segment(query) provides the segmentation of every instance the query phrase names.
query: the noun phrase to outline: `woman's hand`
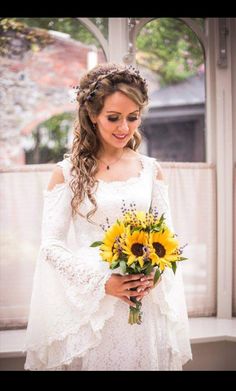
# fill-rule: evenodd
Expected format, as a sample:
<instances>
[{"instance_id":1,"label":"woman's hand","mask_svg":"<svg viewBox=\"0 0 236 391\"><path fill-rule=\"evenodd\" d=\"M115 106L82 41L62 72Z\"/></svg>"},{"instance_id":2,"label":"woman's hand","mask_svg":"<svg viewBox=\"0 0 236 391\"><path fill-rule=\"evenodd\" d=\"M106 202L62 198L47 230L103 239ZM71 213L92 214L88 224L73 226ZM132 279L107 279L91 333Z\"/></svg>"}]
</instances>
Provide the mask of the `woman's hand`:
<instances>
[{"instance_id":1,"label":"woman's hand","mask_svg":"<svg viewBox=\"0 0 236 391\"><path fill-rule=\"evenodd\" d=\"M153 271L153 272L146 276L143 277L147 280L145 281L149 281L149 284L144 287L140 288L137 289L138 292L142 292L143 290L146 294L150 293L151 289L152 289L158 285L161 281L162 277L160 277L158 281L154 286L154 279L155 271ZM138 295L137 300L142 300L143 296L139 296ZM141 280L142 282L142 277Z\"/></svg>"},{"instance_id":2,"label":"woman's hand","mask_svg":"<svg viewBox=\"0 0 236 391\"><path fill-rule=\"evenodd\" d=\"M139 274L127 275L123 276L118 274L112 274L108 280L105 285L105 292L108 294L119 298L131 306L136 306L130 299L130 297L136 297L139 301L150 292L150 290L154 285L153 281L154 273L149 274L151 275L146 276L143 274ZM130 290L135 288L135 290Z\"/></svg>"}]
</instances>

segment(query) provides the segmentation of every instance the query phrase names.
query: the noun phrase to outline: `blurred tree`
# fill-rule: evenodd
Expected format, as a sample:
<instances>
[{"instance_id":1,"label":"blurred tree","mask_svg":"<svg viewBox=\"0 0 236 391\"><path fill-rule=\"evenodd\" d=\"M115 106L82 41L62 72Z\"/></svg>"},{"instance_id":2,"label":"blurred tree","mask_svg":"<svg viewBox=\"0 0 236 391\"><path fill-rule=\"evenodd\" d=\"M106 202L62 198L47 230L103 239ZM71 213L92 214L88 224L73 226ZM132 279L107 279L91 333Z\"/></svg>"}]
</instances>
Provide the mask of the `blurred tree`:
<instances>
[{"instance_id":1,"label":"blurred tree","mask_svg":"<svg viewBox=\"0 0 236 391\"><path fill-rule=\"evenodd\" d=\"M42 28L42 29L59 31L70 35L74 39L79 41L85 44L91 45L95 45L96 47L100 47L98 40L94 37L92 33L76 18L14 18L16 20L24 22L27 26L34 27ZM90 18L91 21L98 27L105 37L107 37L108 31L108 25L107 18Z\"/></svg>"},{"instance_id":2,"label":"blurred tree","mask_svg":"<svg viewBox=\"0 0 236 391\"><path fill-rule=\"evenodd\" d=\"M179 82L189 77L194 75L198 72L199 68L204 62L204 53L200 43L194 32L183 22L176 18L159 18L153 20L145 25L141 30L137 38L137 52L136 57L137 63L150 69L158 74L160 78L160 85L162 86Z\"/></svg>"},{"instance_id":3,"label":"blurred tree","mask_svg":"<svg viewBox=\"0 0 236 391\"><path fill-rule=\"evenodd\" d=\"M26 156L26 164L30 164L53 163L58 161L63 158L63 154L69 151L70 147L70 139L69 141L70 130L72 129L74 120L74 114L67 112L52 117L46 121L38 125L31 135L24 139L24 148Z\"/></svg>"},{"instance_id":4,"label":"blurred tree","mask_svg":"<svg viewBox=\"0 0 236 391\"><path fill-rule=\"evenodd\" d=\"M49 33L43 29L36 28L32 28L21 22L13 18L0 18L0 55L10 57L8 58L22 57L26 51L30 50L34 51L38 51L42 48L54 42Z\"/></svg>"},{"instance_id":5,"label":"blurred tree","mask_svg":"<svg viewBox=\"0 0 236 391\"><path fill-rule=\"evenodd\" d=\"M150 69L159 75L161 86L179 82L197 73L199 68L204 62L204 54L201 45L194 32L183 22L177 18L157 18L146 24L140 32L137 38L137 52L136 57L137 63ZM32 27L36 27L42 29L59 31L68 34L73 38L86 44L92 44L99 47L99 43L97 40L77 18L12 18L4 20L10 20L15 22L24 22L25 26ZM89 18L101 31L106 38L108 34L108 18ZM204 25L204 18L195 18L195 20L203 29Z\"/></svg>"}]
</instances>

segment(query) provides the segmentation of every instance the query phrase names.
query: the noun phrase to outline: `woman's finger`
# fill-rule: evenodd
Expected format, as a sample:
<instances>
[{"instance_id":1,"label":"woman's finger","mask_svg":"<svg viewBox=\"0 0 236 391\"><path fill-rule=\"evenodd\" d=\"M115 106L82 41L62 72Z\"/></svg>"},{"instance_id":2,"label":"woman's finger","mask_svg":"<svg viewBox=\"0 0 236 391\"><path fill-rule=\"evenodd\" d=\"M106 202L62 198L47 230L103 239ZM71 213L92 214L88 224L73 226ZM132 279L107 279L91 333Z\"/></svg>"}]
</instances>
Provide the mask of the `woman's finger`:
<instances>
[{"instance_id":1,"label":"woman's finger","mask_svg":"<svg viewBox=\"0 0 236 391\"><path fill-rule=\"evenodd\" d=\"M135 288L142 287L146 288L145 287L150 285L150 281L144 281L142 282L139 280L131 282L126 282L124 285L125 289L130 289Z\"/></svg>"},{"instance_id":2,"label":"woman's finger","mask_svg":"<svg viewBox=\"0 0 236 391\"><path fill-rule=\"evenodd\" d=\"M147 294L146 292L147 292L146 290L141 292L137 292L135 289L135 291L129 290L125 291L124 290L124 295L126 295L128 297L132 297L143 296Z\"/></svg>"},{"instance_id":3,"label":"woman's finger","mask_svg":"<svg viewBox=\"0 0 236 391\"><path fill-rule=\"evenodd\" d=\"M123 301L129 305L129 306L136 307L135 303L134 303L125 296L122 296L121 299Z\"/></svg>"}]
</instances>

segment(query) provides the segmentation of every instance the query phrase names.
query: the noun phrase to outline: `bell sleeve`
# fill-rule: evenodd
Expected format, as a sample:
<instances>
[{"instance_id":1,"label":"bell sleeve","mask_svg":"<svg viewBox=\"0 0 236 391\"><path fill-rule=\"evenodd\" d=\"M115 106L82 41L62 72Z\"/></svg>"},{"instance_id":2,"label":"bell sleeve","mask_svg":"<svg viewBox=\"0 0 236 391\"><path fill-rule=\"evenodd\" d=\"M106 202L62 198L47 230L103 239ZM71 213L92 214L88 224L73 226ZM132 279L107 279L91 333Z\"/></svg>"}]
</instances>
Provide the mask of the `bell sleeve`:
<instances>
[{"instance_id":1,"label":"bell sleeve","mask_svg":"<svg viewBox=\"0 0 236 391\"><path fill-rule=\"evenodd\" d=\"M190 359L192 358L189 334L189 328L187 310L185 298L183 281L182 276L182 265L180 261L177 265L177 269L175 275L171 269L167 267L163 273L161 281L151 292L153 301L158 307L160 312L166 317L167 323L169 346L172 353L172 357L180 357L183 365ZM161 216L164 212L165 222L174 233L175 231L172 219L169 197L169 184L162 180L157 179L158 172L160 168L159 163L154 159L153 181L152 194L152 200L151 204L152 208L156 208L159 216Z\"/></svg>"},{"instance_id":2,"label":"bell sleeve","mask_svg":"<svg viewBox=\"0 0 236 391\"><path fill-rule=\"evenodd\" d=\"M25 369L38 370L59 369L64 365L70 364L74 358L82 357L89 349L97 345L100 340L100 331L106 321L113 313L114 298L105 294L105 284L112 272L105 263L94 262L94 258L99 256L96 248L81 247L74 253L67 247L67 237L72 220L71 207L72 192L69 185L69 163L65 161L56 163L62 167L65 179L64 183L56 185L51 191L44 190L44 203L42 223L42 239L35 272L29 319L26 338L26 348L27 354Z\"/></svg>"}]
</instances>

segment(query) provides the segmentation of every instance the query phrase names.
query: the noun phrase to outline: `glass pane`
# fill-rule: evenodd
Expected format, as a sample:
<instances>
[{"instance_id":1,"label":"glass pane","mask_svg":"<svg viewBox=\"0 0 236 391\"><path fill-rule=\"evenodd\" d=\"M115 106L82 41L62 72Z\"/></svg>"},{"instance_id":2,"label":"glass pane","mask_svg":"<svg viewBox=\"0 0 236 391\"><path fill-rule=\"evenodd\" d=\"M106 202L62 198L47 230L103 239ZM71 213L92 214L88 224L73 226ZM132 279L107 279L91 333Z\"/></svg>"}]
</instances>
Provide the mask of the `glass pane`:
<instances>
[{"instance_id":1,"label":"glass pane","mask_svg":"<svg viewBox=\"0 0 236 391\"><path fill-rule=\"evenodd\" d=\"M148 141L148 154L163 161L180 161L205 162L205 62L203 49L195 33L180 19L170 18L159 18L147 23L141 30L137 38L136 44L137 48L136 57L137 66L148 82L150 95L150 105L143 124L143 133Z\"/></svg>"},{"instance_id":2,"label":"glass pane","mask_svg":"<svg viewBox=\"0 0 236 391\"><path fill-rule=\"evenodd\" d=\"M80 77L89 69L99 63L106 61L104 53L95 37L75 18L1 18L0 23L0 60L2 109L1 118L1 143L2 149L0 167L10 167L14 165L53 162L60 160L69 144L76 110L74 87L78 84ZM50 140L47 144L45 140Z\"/></svg>"},{"instance_id":3,"label":"glass pane","mask_svg":"<svg viewBox=\"0 0 236 391\"><path fill-rule=\"evenodd\" d=\"M107 40L108 37L108 18L89 18L99 29Z\"/></svg>"},{"instance_id":4,"label":"glass pane","mask_svg":"<svg viewBox=\"0 0 236 391\"><path fill-rule=\"evenodd\" d=\"M205 24L206 18L190 18L197 23L201 28L204 32L205 29Z\"/></svg>"}]
</instances>

